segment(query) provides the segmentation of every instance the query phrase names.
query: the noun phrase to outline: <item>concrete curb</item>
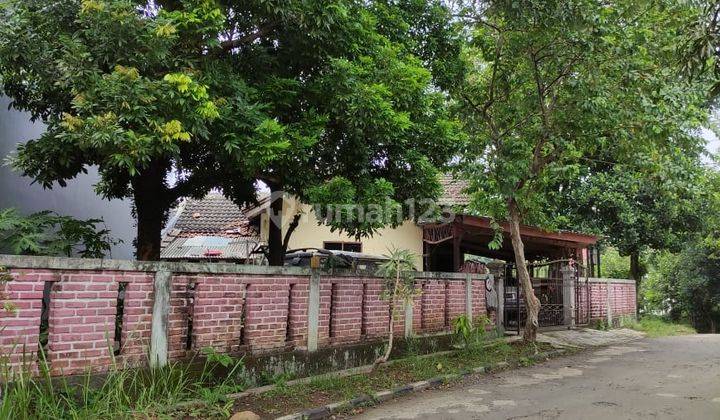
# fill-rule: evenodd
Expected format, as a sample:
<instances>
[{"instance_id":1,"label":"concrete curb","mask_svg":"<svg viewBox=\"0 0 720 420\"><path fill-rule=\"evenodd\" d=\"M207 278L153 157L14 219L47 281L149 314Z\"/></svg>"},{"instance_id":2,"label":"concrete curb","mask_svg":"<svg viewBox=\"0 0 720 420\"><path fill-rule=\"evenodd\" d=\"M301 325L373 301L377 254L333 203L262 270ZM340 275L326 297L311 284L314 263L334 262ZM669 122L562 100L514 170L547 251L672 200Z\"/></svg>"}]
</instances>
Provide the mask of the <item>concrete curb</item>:
<instances>
[{"instance_id":1,"label":"concrete curb","mask_svg":"<svg viewBox=\"0 0 720 420\"><path fill-rule=\"evenodd\" d=\"M345 410L367 405L371 405L430 388L455 380L461 379L474 374L497 372L518 365L516 362L512 365L507 362L500 362L487 366L481 366L458 373L439 376L424 381L416 382L392 389L376 392L371 395L362 395L353 399L330 404L279 417L275 420L309 420L324 419ZM543 361L566 354L569 350L563 349L557 349L527 357L534 362Z\"/></svg>"}]
</instances>

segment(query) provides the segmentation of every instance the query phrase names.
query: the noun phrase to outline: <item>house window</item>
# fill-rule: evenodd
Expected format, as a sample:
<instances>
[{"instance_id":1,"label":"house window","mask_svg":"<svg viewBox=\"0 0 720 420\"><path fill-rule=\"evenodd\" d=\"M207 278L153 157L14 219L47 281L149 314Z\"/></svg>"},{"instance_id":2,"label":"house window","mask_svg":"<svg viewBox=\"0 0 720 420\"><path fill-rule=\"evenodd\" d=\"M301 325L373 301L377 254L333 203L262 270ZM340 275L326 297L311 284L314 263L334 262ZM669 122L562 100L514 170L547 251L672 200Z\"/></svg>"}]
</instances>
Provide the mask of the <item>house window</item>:
<instances>
[{"instance_id":1,"label":"house window","mask_svg":"<svg viewBox=\"0 0 720 420\"><path fill-rule=\"evenodd\" d=\"M358 253L362 252L362 244L359 242L333 242L327 241L323 243L323 248L327 250L340 251L354 252L358 252Z\"/></svg>"}]
</instances>

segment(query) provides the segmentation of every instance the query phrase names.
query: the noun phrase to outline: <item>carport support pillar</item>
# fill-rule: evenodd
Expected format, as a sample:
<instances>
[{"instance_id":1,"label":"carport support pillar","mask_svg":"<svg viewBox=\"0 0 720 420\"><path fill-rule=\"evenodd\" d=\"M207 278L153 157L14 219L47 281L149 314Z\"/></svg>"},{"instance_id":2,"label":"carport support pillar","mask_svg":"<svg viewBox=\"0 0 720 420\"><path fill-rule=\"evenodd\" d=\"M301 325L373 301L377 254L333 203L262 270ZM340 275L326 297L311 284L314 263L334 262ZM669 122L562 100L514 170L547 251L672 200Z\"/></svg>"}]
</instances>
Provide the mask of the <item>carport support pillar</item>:
<instances>
[{"instance_id":1,"label":"carport support pillar","mask_svg":"<svg viewBox=\"0 0 720 420\"><path fill-rule=\"evenodd\" d=\"M574 328L576 324L575 315L575 288L576 272L574 267L567 265L561 269L563 289L563 311L564 325L570 328Z\"/></svg>"}]
</instances>

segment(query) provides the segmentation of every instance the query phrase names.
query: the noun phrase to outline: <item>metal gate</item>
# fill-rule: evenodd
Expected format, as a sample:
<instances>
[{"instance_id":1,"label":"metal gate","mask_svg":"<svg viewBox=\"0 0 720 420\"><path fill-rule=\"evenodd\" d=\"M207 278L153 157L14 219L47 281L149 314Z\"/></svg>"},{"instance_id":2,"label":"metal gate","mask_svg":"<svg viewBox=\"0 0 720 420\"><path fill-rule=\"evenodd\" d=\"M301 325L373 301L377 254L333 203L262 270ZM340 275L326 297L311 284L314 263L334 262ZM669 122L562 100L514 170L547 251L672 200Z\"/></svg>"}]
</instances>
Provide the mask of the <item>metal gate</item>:
<instances>
[{"instance_id":1,"label":"metal gate","mask_svg":"<svg viewBox=\"0 0 720 420\"><path fill-rule=\"evenodd\" d=\"M586 324L589 319L589 286L584 267L578 267L574 260L560 260L549 262L534 264L528 266L534 293L540 302L540 308L538 316L539 326L543 327L560 326L565 324L565 306L572 303L564 301L570 298L571 293L564 293L564 285L562 269L569 266L575 268L574 281L570 284L574 285L575 315L576 324ZM515 331L519 333L525 325L527 318L527 312L524 300L524 295L518 281L514 265L508 263L505 270L504 299L504 324L506 331Z\"/></svg>"},{"instance_id":2,"label":"metal gate","mask_svg":"<svg viewBox=\"0 0 720 420\"><path fill-rule=\"evenodd\" d=\"M575 323L578 325L586 325L589 323L590 315L590 296L589 279L590 269L587 267L576 263L575 280Z\"/></svg>"}]
</instances>

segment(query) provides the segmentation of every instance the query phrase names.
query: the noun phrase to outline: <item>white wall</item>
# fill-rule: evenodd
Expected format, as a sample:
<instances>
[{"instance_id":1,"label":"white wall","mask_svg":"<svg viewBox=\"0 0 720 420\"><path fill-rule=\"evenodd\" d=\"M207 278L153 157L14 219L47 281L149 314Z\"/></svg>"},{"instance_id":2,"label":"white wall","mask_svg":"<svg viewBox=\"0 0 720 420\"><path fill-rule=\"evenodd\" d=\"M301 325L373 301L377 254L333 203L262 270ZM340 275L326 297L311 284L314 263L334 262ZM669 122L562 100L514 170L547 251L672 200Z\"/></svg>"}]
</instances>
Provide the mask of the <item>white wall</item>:
<instances>
[{"instance_id":1,"label":"white wall","mask_svg":"<svg viewBox=\"0 0 720 420\"><path fill-rule=\"evenodd\" d=\"M284 236L293 215L300 211L303 215L288 244L288 249L309 248L323 248L323 242L327 241L344 242L362 242L362 253L374 255L386 255L390 250L395 248L408 250L415 254L416 268L422 271L423 235L422 228L411 221L406 221L396 228L388 228L380 229L374 236L357 239L337 231L333 232L327 225L319 225L311 206L304 204L300 204L292 198L286 197L284 203L282 232ZM267 236L269 219L267 213L261 215L261 239L267 241Z\"/></svg>"}]
</instances>

